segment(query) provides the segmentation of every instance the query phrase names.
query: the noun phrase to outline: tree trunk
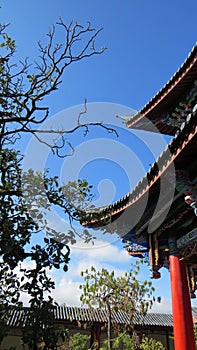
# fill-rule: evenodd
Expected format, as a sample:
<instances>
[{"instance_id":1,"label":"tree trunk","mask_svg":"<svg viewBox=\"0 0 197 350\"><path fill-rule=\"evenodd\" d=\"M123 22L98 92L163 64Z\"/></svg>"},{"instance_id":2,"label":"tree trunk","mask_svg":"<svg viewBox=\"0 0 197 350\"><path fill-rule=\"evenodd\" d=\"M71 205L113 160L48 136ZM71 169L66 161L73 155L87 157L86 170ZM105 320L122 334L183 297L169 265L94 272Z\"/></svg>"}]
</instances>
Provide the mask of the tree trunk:
<instances>
[{"instance_id":1,"label":"tree trunk","mask_svg":"<svg viewBox=\"0 0 197 350\"><path fill-rule=\"evenodd\" d=\"M107 331L108 335L108 349L111 349L111 311L110 306L111 305L107 304L107 308L108 324L108 333Z\"/></svg>"}]
</instances>

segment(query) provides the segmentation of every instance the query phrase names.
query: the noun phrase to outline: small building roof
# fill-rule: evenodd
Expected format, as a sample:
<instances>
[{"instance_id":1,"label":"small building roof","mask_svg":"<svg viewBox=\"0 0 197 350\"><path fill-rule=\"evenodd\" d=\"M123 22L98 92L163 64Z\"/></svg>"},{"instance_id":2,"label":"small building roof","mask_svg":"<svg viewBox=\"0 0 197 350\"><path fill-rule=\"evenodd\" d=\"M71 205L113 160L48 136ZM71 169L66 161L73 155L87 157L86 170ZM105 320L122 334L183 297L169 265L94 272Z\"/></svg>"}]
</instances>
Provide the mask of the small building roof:
<instances>
[{"instance_id":1,"label":"small building roof","mask_svg":"<svg viewBox=\"0 0 197 350\"><path fill-rule=\"evenodd\" d=\"M107 323L107 314L105 310L99 309L90 310L90 309L79 307L62 306L58 306L54 308L54 314L56 322L80 322L84 323L91 322L104 324ZM139 314L134 316L134 325L138 326L142 326L173 327L173 320L171 314L148 313L144 315ZM10 311L9 318L7 324L9 327L16 328L24 328L27 324L29 308L22 308L21 310L17 310L11 309ZM120 311L112 313L112 322L119 324L125 325L129 325L129 320L128 316L125 312Z\"/></svg>"}]
</instances>

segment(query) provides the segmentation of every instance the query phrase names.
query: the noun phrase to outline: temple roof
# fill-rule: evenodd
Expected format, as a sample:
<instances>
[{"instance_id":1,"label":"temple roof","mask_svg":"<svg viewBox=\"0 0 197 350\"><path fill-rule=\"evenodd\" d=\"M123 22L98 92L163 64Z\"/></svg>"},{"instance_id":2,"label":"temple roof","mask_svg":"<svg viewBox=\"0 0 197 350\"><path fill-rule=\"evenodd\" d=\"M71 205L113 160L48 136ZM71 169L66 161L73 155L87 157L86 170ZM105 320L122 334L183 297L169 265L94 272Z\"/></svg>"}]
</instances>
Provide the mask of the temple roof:
<instances>
[{"instance_id":1,"label":"temple roof","mask_svg":"<svg viewBox=\"0 0 197 350\"><path fill-rule=\"evenodd\" d=\"M141 110L127 121L127 126L129 127L160 132L174 135L170 143L152 165L146 174L133 190L114 203L107 206L92 209L87 211L81 221L82 225L91 227L104 226L107 220L113 221L126 210L133 207L134 211L130 210L128 216L132 217L136 215L136 206L140 212L141 201L145 195L149 197L147 206L157 201L157 197L160 193L160 177L169 169L171 164L177 169L188 169L194 162L196 165L196 156L197 140L196 136L197 130L197 46L195 46L185 61L179 69L167 83ZM193 178L197 177L197 166L193 166L192 173ZM147 220L154 214L149 212ZM177 201L176 196L173 201Z\"/></svg>"},{"instance_id":2,"label":"temple roof","mask_svg":"<svg viewBox=\"0 0 197 350\"><path fill-rule=\"evenodd\" d=\"M168 237L175 237L179 245L179 252L187 261L189 268L196 269L196 277L197 275L197 216L194 211L197 206L197 159L196 155L197 141L197 45L192 51L185 62L174 76L142 110L127 122L127 126L140 128L149 131L155 131L173 135L172 139L144 176L138 183L135 188L122 198L110 205L86 211L81 219L81 225L100 229L105 232L116 233L122 238L128 252L136 256L144 257L149 250L151 265L161 266L165 264L165 248L168 244ZM185 202L185 190L195 197L194 208ZM161 248L160 254L156 256L156 237L159 237L159 244ZM150 255L149 249L154 250ZM193 276L189 277L191 283Z\"/></svg>"},{"instance_id":3,"label":"temple roof","mask_svg":"<svg viewBox=\"0 0 197 350\"><path fill-rule=\"evenodd\" d=\"M129 118L126 123L128 128L133 128L163 133L161 134L175 135L179 125L171 124L167 121L167 115L174 111L173 109L177 108L179 103L182 99L184 100L187 93L192 87L194 80L197 79L197 45L195 45L185 61L178 70L172 77L156 95L138 112Z\"/></svg>"},{"instance_id":4,"label":"temple roof","mask_svg":"<svg viewBox=\"0 0 197 350\"><path fill-rule=\"evenodd\" d=\"M119 200L112 204L104 207L94 208L85 213L82 223L84 226L95 227L105 225L106 219L110 218L112 222L124 211L131 207L136 205L144 196L149 195L150 201L155 202L155 195L160 193L160 176L165 173L172 163L178 169L187 169L192 162L196 161L197 137L196 138L197 130L197 108L194 108L193 112L188 114L186 120L177 131L175 135L172 139L169 145L167 145L165 149L153 164L150 169L142 179L138 183L134 189ZM197 170L194 166L193 173L193 178L197 177ZM186 205L184 209L188 209ZM128 216L132 216L131 212Z\"/></svg>"}]
</instances>

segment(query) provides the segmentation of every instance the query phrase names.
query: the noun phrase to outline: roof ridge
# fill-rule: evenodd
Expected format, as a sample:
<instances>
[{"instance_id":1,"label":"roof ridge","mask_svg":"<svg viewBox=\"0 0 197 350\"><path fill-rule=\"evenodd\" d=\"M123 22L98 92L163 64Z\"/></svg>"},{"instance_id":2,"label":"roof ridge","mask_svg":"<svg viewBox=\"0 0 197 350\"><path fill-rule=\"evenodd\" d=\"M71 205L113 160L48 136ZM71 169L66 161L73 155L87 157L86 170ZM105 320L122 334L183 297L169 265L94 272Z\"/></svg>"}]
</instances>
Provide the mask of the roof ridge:
<instances>
[{"instance_id":1,"label":"roof ridge","mask_svg":"<svg viewBox=\"0 0 197 350\"><path fill-rule=\"evenodd\" d=\"M129 128L129 124L139 118L142 113L144 113L147 108L148 107L152 105L153 101L158 99L158 97L164 93L168 88L170 86L171 86L173 81L177 81L179 76L183 73L183 69L188 65L191 64L197 54L197 41L196 43L192 48L187 57L178 69L173 75L159 91L142 107L138 112L133 115L126 121L126 124Z\"/></svg>"}]
</instances>

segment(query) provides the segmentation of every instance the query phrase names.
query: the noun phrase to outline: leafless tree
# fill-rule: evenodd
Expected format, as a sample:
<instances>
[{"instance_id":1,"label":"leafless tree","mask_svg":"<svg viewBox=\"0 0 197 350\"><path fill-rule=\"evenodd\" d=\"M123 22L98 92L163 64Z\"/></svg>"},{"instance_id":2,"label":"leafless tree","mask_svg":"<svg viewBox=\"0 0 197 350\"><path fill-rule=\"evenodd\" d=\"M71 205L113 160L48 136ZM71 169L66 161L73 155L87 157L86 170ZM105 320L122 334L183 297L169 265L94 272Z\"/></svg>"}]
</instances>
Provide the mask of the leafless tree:
<instances>
[{"instance_id":1,"label":"leafless tree","mask_svg":"<svg viewBox=\"0 0 197 350\"><path fill-rule=\"evenodd\" d=\"M87 112L86 101L84 101L84 110L78 116L76 125L72 129L64 130L57 129L43 130L39 128L42 123L45 122L49 114L49 107L44 105L44 99L54 91L57 90L62 81L63 73L72 63L77 62L95 55L100 55L105 51L105 47L98 50L95 46L95 40L103 28L98 29L92 28L90 22L85 26L71 22L67 26L60 17L58 22L47 32L48 40L46 45L39 41L38 46L39 51L38 58L31 66L26 58L24 62L19 61L16 65L14 59L16 48L15 41L6 33L7 25L0 25L0 35L2 39L0 46L2 53L0 57L0 145L14 143L16 139L21 137L21 133L31 133L41 142L45 143L51 148L53 152L59 155L59 150L63 148L66 144L73 150L72 146L67 140L65 136L72 133L81 127L87 135L90 126L95 125L99 125L104 128L109 132L116 132L102 123L102 121L85 123L81 121L81 116ZM55 134L53 142L48 144L42 137L43 133ZM64 42L56 42L56 35L57 29L63 30Z\"/></svg>"}]
</instances>

